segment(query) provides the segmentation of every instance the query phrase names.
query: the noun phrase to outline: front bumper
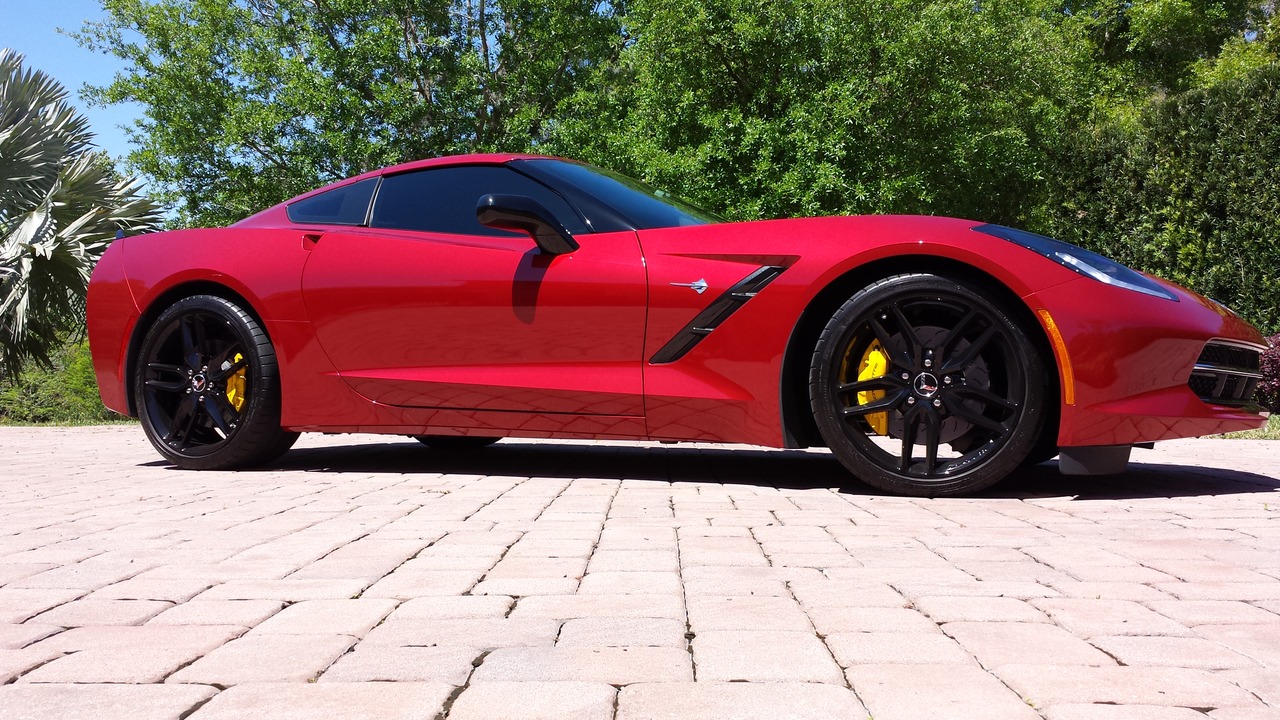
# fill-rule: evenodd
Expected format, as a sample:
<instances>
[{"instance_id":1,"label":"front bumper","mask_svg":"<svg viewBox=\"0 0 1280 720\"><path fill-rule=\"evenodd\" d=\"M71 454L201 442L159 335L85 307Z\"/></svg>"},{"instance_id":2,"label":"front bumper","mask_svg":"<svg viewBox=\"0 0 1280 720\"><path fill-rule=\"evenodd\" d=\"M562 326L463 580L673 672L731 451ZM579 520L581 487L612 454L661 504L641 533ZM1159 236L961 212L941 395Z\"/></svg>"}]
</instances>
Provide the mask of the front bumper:
<instances>
[{"instance_id":1,"label":"front bumper","mask_svg":"<svg viewBox=\"0 0 1280 720\"><path fill-rule=\"evenodd\" d=\"M1177 302L1107 286L1084 277L1024 297L1032 311L1049 310L1062 338L1071 367L1067 373L1058 359L1063 401L1058 438L1059 447L1117 446L1251 429L1265 425L1268 415L1261 407L1241 397L1245 389L1224 379L1217 395L1205 394L1205 375L1211 371L1202 355L1210 341L1251 352L1266 349L1265 341L1258 331L1223 306L1171 283L1162 283L1179 297Z\"/></svg>"}]
</instances>

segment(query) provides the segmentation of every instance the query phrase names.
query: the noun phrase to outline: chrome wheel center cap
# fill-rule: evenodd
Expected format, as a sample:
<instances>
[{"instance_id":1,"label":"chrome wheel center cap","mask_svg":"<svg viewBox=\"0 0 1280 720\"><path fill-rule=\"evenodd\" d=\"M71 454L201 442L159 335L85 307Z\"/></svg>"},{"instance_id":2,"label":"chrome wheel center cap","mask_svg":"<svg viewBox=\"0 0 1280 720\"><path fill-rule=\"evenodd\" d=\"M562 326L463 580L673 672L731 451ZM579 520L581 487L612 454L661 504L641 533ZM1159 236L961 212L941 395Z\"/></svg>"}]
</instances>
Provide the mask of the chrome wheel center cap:
<instances>
[{"instance_id":1,"label":"chrome wheel center cap","mask_svg":"<svg viewBox=\"0 0 1280 720\"><path fill-rule=\"evenodd\" d=\"M936 394L939 388L938 379L932 373L926 372L922 372L917 376L913 382L913 388L916 394L925 398L931 398Z\"/></svg>"},{"instance_id":2,"label":"chrome wheel center cap","mask_svg":"<svg viewBox=\"0 0 1280 720\"><path fill-rule=\"evenodd\" d=\"M193 376L191 381L192 389L197 392L203 392L207 384L207 380L203 374L198 374Z\"/></svg>"}]
</instances>

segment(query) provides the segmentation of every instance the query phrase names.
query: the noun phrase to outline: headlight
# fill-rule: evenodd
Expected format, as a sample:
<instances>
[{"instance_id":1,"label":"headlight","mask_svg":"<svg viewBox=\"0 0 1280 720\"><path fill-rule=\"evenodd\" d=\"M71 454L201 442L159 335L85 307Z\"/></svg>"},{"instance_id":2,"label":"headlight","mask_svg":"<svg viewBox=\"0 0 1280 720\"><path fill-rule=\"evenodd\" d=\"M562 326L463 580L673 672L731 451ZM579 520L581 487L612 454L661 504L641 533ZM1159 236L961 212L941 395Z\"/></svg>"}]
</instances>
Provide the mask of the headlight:
<instances>
[{"instance_id":1,"label":"headlight","mask_svg":"<svg viewBox=\"0 0 1280 720\"><path fill-rule=\"evenodd\" d=\"M1159 284L1131 269L1110 259L1077 246L1034 233L993 224L986 224L972 228L973 230L1009 241L1026 248L1081 274L1106 284L1177 302L1178 298Z\"/></svg>"}]
</instances>

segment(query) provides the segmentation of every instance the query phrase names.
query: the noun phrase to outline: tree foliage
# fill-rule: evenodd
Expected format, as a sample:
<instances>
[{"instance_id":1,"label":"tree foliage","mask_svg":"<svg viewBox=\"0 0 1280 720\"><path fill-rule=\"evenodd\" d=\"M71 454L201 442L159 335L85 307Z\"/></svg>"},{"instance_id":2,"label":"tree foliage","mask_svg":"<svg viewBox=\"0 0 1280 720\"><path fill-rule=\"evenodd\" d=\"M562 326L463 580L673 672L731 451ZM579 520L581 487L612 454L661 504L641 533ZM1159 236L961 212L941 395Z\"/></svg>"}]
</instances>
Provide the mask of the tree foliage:
<instances>
[{"instance_id":1,"label":"tree foliage","mask_svg":"<svg viewBox=\"0 0 1280 720\"><path fill-rule=\"evenodd\" d=\"M85 118L68 105L64 88L44 73L23 67L23 56L6 49L0 51L0 377L12 377L29 360L48 362L50 351L83 322L83 306L89 273L117 230L149 230L158 219L151 202L138 196L136 182L117 179L111 166L92 149L92 136Z\"/></svg>"},{"instance_id":2,"label":"tree foliage","mask_svg":"<svg viewBox=\"0 0 1280 720\"><path fill-rule=\"evenodd\" d=\"M87 341L82 340L69 342L51 352L48 367L28 367L19 375L0 385L0 424L24 423L94 424L122 420L121 416L104 407L101 401Z\"/></svg>"},{"instance_id":3,"label":"tree foliage","mask_svg":"<svg viewBox=\"0 0 1280 720\"><path fill-rule=\"evenodd\" d=\"M1259 382L1257 396L1259 400L1273 411L1273 420L1280 417L1280 392L1280 334L1268 338L1269 348L1263 355L1261 362L1261 370L1263 377Z\"/></svg>"},{"instance_id":4,"label":"tree foliage","mask_svg":"<svg viewBox=\"0 0 1280 720\"><path fill-rule=\"evenodd\" d=\"M1280 331L1280 245L1275 241L1280 222L1280 64L1272 64L1236 79L1148 104L1133 127L1111 122L1082 135L1066 150L1041 227L1052 234L1197 289L1232 307L1265 330Z\"/></svg>"},{"instance_id":5,"label":"tree foliage","mask_svg":"<svg viewBox=\"0 0 1280 720\"><path fill-rule=\"evenodd\" d=\"M625 27L636 40L624 56L622 88L592 87L570 103L554 146L559 150L619 166L661 185L675 188L736 218L863 212L927 212L1012 221L1021 216L1044 170L1047 149L1061 128L1085 120L1088 110L1087 46L1043 16L1040 3L1014 1L976 10L971 0L848 2L840 0L637 0L630 5ZM618 83L614 76L600 75L606 87Z\"/></svg>"},{"instance_id":6,"label":"tree foliage","mask_svg":"<svg viewBox=\"0 0 1280 720\"><path fill-rule=\"evenodd\" d=\"M179 209L181 223L224 224L312 187L395 162L450 153L526 149L545 138L547 121L560 101L578 89L584 70L615 55L620 42L612 5L583 0L307 0L103 0L108 19L86 25L79 37L84 43L122 58L131 68L91 96L99 103L137 101L147 109L132 137L138 148L129 159Z\"/></svg>"},{"instance_id":7,"label":"tree foliage","mask_svg":"<svg viewBox=\"0 0 1280 720\"><path fill-rule=\"evenodd\" d=\"M1104 67L1119 70L1121 81L1140 93L1152 91L1169 92L1185 89L1190 79L1190 67L1199 61L1216 56L1225 42L1230 38L1256 32L1267 20L1267 4L1249 0L1086 0L1063 3L1063 22L1083 30L1091 42L1096 60Z\"/></svg>"}]
</instances>

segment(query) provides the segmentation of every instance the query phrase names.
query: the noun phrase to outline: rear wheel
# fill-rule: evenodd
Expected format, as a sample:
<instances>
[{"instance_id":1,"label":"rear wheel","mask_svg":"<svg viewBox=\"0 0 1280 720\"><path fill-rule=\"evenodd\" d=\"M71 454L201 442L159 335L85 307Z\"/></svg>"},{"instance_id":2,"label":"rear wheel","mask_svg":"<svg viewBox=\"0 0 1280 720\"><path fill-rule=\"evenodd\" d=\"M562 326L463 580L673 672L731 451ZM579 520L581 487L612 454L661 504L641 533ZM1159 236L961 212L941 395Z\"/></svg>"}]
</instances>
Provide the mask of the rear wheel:
<instances>
[{"instance_id":1,"label":"rear wheel","mask_svg":"<svg viewBox=\"0 0 1280 720\"><path fill-rule=\"evenodd\" d=\"M1036 447L1043 422L1046 380L1044 364L1031 341L1000 304L987 298L980 286L935 275L914 274L889 277L858 292L835 313L820 336L810 367L810 399L819 430L836 457L860 480L885 491L920 496L958 495L988 487L1018 468Z\"/></svg>"},{"instance_id":2,"label":"rear wheel","mask_svg":"<svg viewBox=\"0 0 1280 720\"><path fill-rule=\"evenodd\" d=\"M284 453L299 436L280 428L281 405L276 356L269 339L256 321L236 304L217 296L199 295L182 299L161 313L145 336L139 353L134 391L142 426L152 444L164 457L180 467L192 469L226 469L264 463Z\"/></svg>"},{"instance_id":3,"label":"rear wheel","mask_svg":"<svg viewBox=\"0 0 1280 720\"><path fill-rule=\"evenodd\" d=\"M497 442L501 438L493 437L465 436L446 436L420 435L413 438L435 450L446 451L459 451L477 449L489 446Z\"/></svg>"}]
</instances>

